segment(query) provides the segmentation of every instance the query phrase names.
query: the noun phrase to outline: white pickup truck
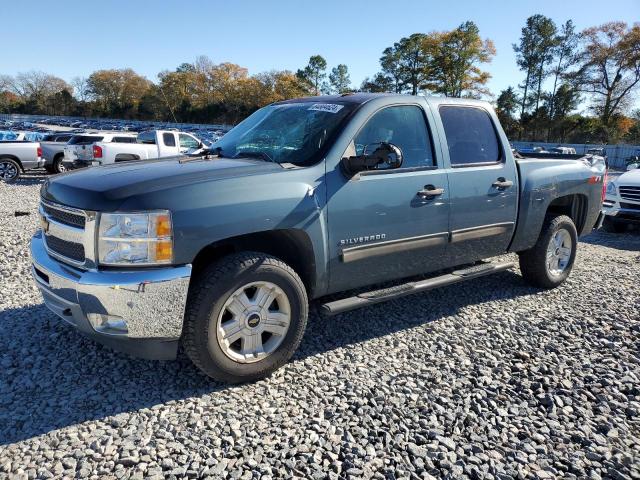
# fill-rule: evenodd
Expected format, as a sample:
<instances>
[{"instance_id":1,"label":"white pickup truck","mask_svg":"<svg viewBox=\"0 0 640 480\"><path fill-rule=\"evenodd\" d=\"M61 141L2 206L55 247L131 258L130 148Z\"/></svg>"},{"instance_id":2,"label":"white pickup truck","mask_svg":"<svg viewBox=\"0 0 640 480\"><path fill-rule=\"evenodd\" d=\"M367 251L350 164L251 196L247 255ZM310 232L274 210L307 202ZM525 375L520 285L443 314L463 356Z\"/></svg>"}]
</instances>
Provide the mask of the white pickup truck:
<instances>
[{"instance_id":1,"label":"white pickup truck","mask_svg":"<svg viewBox=\"0 0 640 480\"><path fill-rule=\"evenodd\" d=\"M9 141L0 141L0 179L8 183L13 182L18 179L21 173L27 170L38 168L43 166L45 161L42 157L42 151L39 143L21 140L11 140Z\"/></svg>"},{"instance_id":2,"label":"white pickup truck","mask_svg":"<svg viewBox=\"0 0 640 480\"><path fill-rule=\"evenodd\" d=\"M78 155L68 164L69 168L80 168L89 166L104 165L122 162L170 157L184 155L198 154L206 147L201 140L190 134L176 131L160 130L140 132L131 143L96 141L86 147L84 155ZM65 147L65 165L68 162Z\"/></svg>"},{"instance_id":3,"label":"white pickup truck","mask_svg":"<svg viewBox=\"0 0 640 480\"><path fill-rule=\"evenodd\" d=\"M64 148L64 154L63 165L65 169L72 169L91 165L94 160L99 157L95 152L100 152L102 147L97 150L95 145L121 144L125 143L132 144L136 142L136 135L124 132L118 133L107 133L99 132L97 133L86 133L74 135L67 143Z\"/></svg>"}]
</instances>

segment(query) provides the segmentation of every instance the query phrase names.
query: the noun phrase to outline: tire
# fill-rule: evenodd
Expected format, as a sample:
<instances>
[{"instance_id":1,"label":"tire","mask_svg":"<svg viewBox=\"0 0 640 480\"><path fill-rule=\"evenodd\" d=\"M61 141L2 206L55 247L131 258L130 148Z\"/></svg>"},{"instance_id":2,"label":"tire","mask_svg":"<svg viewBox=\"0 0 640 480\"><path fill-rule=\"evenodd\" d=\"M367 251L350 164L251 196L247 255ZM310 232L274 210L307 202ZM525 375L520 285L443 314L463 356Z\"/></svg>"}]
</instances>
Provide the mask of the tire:
<instances>
[{"instance_id":1,"label":"tire","mask_svg":"<svg viewBox=\"0 0 640 480\"><path fill-rule=\"evenodd\" d=\"M53 172L57 174L66 172L68 170L64 164L63 165L64 156L58 156L54 158L53 164L52 166Z\"/></svg>"},{"instance_id":2,"label":"tire","mask_svg":"<svg viewBox=\"0 0 640 480\"><path fill-rule=\"evenodd\" d=\"M196 280L189 293L182 338L185 351L194 364L207 375L219 381L234 383L251 381L265 377L287 362L298 347L305 331L308 314L308 301L304 284L294 270L281 260L266 254L254 252L244 252L226 257L208 267ZM266 307L259 308L259 298L266 298ZM254 347L257 338L263 350ZM284 330L285 320L288 314L288 328ZM223 339L225 329L229 331L227 339ZM245 353L258 350L257 354Z\"/></svg>"},{"instance_id":3,"label":"tire","mask_svg":"<svg viewBox=\"0 0 640 480\"><path fill-rule=\"evenodd\" d=\"M0 179L8 183L12 183L16 181L20 176L21 168L18 162L10 158L0 158Z\"/></svg>"},{"instance_id":4,"label":"tire","mask_svg":"<svg viewBox=\"0 0 640 480\"><path fill-rule=\"evenodd\" d=\"M607 232L614 233L622 233L627 232L628 224L610 217L606 215L602 225L603 230Z\"/></svg>"},{"instance_id":5,"label":"tire","mask_svg":"<svg viewBox=\"0 0 640 480\"><path fill-rule=\"evenodd\" d=\"M577 250L577 230L570 217L563 215L554 216L548 215L545 219L542 230L535 245L530 249L519 253L519 262L521 271L525 281L534 286L548 289L557 287L564 282L572 270ZM553 242L556 247L551 247Z\"/></svg>"}]
</instances>

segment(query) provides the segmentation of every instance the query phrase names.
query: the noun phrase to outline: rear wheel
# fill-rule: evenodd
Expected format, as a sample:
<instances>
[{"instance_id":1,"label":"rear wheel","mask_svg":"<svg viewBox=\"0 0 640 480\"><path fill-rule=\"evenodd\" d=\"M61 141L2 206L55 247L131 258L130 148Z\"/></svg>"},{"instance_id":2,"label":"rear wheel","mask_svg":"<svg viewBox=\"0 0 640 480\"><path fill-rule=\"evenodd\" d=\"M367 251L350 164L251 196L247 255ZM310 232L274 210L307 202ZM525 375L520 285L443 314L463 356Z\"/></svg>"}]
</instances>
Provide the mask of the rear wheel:
<instances>
[{"instance_id":1,"label":"rear wheel","mask_svg":"<svg viewBox=\"0 0 640 480\"><path fill-rule=\"evenodd\" d=\"M8 183L12 183L18 179L20 174L20 166L15 160L8 158L0 158L0 179Z\"/></svg>"},{"instance_id":2,"label":"rear wheel","mask_svg":"<svg viewBox=\"0 0 640 480\"><path fill-rule=\"evenodd\" d=\"M554 216L548 215L546 219L539 237L535 245L530 249L519 253L519 261L522 274L526 281L535 286L545 288L553 288L563 283L571 272L575 259L577 247L577 231L573 222L570 217L564 215Z\"/></svg>"},{"instance_id":3,"label":"rear wheel","mask_svg":"<svg viewBox=\"0 0 640 480\"><path fill-rule=\"evenodd\" d=\"M208 268L196 281L190 293L183 335L183 344L187 354L198 368L211 377L222 381L235 383L254 380L266 376L284 364L297 349L305 330L308 312L307 296L303 283L293 269L277 258L261 253L247 252L226 257Z\"/></svg>"},{"instance_id":4,"label":"rear wheel","mask_svg":"<svg viewBox=\"0 0 640 480\"><path fill-rule=\"evenodd\" d=\"M56 156L58 157L54 158L53 165L53 172L56 173L63 173L67 171L67 167L63 164L64 156Z\"/></svg>"}]
</instances>

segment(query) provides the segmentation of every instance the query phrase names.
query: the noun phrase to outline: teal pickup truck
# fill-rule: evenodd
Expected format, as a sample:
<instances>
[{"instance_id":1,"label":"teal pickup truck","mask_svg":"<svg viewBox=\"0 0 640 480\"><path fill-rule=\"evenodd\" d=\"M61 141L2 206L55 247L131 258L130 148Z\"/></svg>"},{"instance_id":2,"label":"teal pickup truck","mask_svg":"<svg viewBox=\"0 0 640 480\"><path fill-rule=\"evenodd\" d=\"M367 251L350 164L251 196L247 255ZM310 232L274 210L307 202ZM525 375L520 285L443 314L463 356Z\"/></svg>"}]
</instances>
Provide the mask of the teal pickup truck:
<instances>
[{"instance_id":1,"label":"teal pickup truck","mask_svg":"<svg viewBox=\"0 0 640 480\"><path fill-rule=\"evenodd\" d=\"M489 103L470 100L361 93L290 100L263 107L238 125L206 152L197 156L131 162L71 172L48 179L41 189L41 228L32 239L33 276L50 310L100 342L145 358L174 359L180 342L194 363L211 377L233 383L262 377L284 364L298 347L306 328L309 299L316 299L322 312L331 315L509 269L514 264L485 261L504 252L518 252L521 272L530 284L551 289L566 280L574 263L579 235L590 232L599 219L606 178L603 163L577 159L514 159L505 135Z\"/></svg>"}]
</instances>

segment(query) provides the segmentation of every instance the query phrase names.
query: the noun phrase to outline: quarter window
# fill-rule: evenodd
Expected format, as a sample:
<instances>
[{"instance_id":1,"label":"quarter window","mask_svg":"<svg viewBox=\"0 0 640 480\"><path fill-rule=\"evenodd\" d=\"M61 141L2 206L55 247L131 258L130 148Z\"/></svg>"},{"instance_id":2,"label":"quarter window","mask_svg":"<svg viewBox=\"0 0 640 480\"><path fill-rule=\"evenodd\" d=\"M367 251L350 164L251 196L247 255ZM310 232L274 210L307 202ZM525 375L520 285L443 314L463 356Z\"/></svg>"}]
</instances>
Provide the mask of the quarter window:
<instances>
[{"instance_id":1,"label":"quarter window","mask_svg":"<svg viewBox=\"0 0 640 480\"><path fill-rule=\"evenodd\" d=\"M495 163L501 160L500 148L495 128L489 114L483 109L471 107L453 106L442 106L439 110L445 133L449 151L451 166L461 166L482 163Z\"/></svg>"},{"instance_id":2,"label":"quarter window","mask_svg":"<svg viewBox=\"0 0 640 480\"><path fill-rule=\"evenodd\" d=\"M384 108L374 114L356 136L354 140L357 155L374 152L377 143L385 142L394 144L402 150L404 158L402 168L429 167L435 166L432 146L424 115L421 108L413 105L403 105Z\"/></svg>"}]
</instances>

